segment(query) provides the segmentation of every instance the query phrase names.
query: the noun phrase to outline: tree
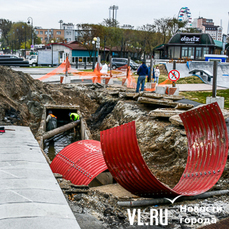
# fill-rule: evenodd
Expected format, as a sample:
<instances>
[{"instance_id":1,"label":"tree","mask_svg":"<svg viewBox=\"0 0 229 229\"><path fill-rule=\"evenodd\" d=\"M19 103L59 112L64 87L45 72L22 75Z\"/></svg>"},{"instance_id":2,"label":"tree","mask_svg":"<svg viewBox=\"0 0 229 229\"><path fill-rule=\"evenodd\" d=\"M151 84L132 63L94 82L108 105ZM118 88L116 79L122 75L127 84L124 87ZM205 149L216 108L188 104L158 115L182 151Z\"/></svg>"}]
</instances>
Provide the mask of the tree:
<instances>
[{"instance_id":1,"label":"tree","mask_svg":"<svg viewBox=\"0 0 229 229\"><path fill-rule=\"evenodd\" d=\"M4 40L3 45L5 45L9 46L9 49L14 50L21 49L25 49L25 42L26 44L26 49L30 49L32 42L32 32L33 34L34 40L36 44L40 44L41 42L40 38L37 37L35 33L33 28L26 23L22 22L15 22L11 24L10 29L5 36L6 37Z\"/></svg>"},{"instance_id":2,"label":"tree","mask_svg":"<svg viewBox=\"0 0 229 229\"><path fill-rule=\"evenodd\" d=\"M140 27L139 28L139 36L137 36L138 40L140 41L142 53L144 53L144 60L146 54L152 55L153 51L153 49L157 44L157 42L155 40L155 35L156 31L155 30L156 26L153 24L147 24Z\"/></svg>"},{"instance_id":3,"label":"tree","mask_svg":"<svg viewBox=\"0 0 229 229\"><path fill-rule=\"evenodd\" d=\"M157 32L161 33L163 38L163 39L162 43L166 43L168 39L167 40L168 30L168 26L169 18L163 18L159 19L155 19L155 25Z\"/></svg>"},{"instance_id":4,"label":"tree","mask_svg":"<svg viewBox=\"0 0 229 229\"><path fill-rule=\"evenodd\" d=\"M106 27L119 27L119 22L115 19L103 19L105 20L101 23Z\"/></svg>"},{"instance_id":5,"label":"tree","mask_svg":"<svg viewBox=\"0 0 229 229\"><path fill-rule=\"evenodd\" d=\"M2 37L1 39L2 43L2 47L7 47L9 45L9 41L8 34L11 28L12 24L12 22L8 20L4 19L0 19L0 29L2 32Z\"/></svg>"}]
</instances>

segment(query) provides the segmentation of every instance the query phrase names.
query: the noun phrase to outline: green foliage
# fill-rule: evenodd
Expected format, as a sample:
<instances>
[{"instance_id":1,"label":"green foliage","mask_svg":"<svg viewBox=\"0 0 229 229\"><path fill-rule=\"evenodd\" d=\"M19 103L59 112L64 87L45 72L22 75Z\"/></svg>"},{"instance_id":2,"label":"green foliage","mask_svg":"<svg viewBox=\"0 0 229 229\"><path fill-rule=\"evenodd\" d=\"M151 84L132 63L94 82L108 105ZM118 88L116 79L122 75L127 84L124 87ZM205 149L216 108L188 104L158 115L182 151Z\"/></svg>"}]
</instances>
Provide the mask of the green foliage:
<instances>
[{"instance_id":1,"label":"green foliage","mask_svg":"<svg viewBox=\"0 0 229 229\"><path fill-rule=\"evenodd\" d=\"M200 84L204 83L199 77L195 76L191 76L187 77L181 78L177 81L177 84Z\"/></svg>"},{"instance_id":2,"label":"green foliage","mask_svg":"<svg viewBox=\"0 0 229 229\"><path fill-rule=\"evenodd\" d=\"M201 103L205 104L206 102L206 97L208 97L212 96L212 92L210 91L190 91L186 92L180 92L181 95L185 96L186 99L188 99ZM224 97L225 101L224 100L224 105L225 109L229 109L229 89L225 89L227 90L217 90L217 96Z\"/></svg>"}]
</instances>

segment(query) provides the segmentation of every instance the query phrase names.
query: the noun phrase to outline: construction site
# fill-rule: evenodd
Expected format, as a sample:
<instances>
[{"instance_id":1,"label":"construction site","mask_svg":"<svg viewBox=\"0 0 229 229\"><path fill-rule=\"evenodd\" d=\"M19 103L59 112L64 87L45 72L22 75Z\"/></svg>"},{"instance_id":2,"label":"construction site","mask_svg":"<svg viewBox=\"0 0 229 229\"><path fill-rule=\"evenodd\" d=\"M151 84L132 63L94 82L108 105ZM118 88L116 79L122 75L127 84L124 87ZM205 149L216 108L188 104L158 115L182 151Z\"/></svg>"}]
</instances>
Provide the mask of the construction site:
<instances>
[{"instance_id":1,"label":"construction site","mask_svg":"<svg viewBox=\"0 0 229 229\"><path fill-rule=\"evenodd\" d=\"M229 111L220 108L217 103L202 104L185 99L166 81L157 87L156 83L149 83L144 92L136 93L136 81L133 73L128 67L104 72L98 65L94 72L82 72L72 69L67 62L45 75L34 78L19 70L15 71L8 67L0 66L0 126L5 127L4 134L12 133L19 127L29 127L39 146L40 151L51 169L78 223L80 228L115 228L119 229L150 228L228 228L229 206L229 165L227 160L228 150L228 143ZM58 129L46 132L46 118L50 110L57 117ZM69 120L69 112L74 112L80 115L80 120L75 122ZM163 64L160 64L161 73L165 69ZM51 82L51 77L56 77L57 81ZM2 163L1 170L8 166ZM77 134L72 130L78 126ZM0 221L8 221L6 217Z\"/></svg>"}]
</instances>

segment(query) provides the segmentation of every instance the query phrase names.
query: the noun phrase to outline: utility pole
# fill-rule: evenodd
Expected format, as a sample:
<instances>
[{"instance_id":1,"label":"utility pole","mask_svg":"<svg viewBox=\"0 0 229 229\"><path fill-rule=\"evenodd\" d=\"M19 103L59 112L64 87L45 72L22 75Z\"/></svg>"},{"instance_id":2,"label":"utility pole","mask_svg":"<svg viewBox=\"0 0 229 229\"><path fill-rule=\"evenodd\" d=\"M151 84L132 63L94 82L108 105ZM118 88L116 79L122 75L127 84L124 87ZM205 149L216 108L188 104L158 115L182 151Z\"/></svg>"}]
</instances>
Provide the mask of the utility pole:
<instances>
[{"instance_id":1,"label":"utility pole","mask_svg":"<svg viewBox=\"0 0 229 229\"><path fill-rule=\"evenodd\" d=\"M112 20L113 26L117 27L116 26L115 21L117 21L117 14L118 6L112 5L114 6L110 6L109 11L109 19L111 20L110 14L111 16L110 12L112 10L113 11L112 14L113 15Z\"/></svg>"}]
</instances>

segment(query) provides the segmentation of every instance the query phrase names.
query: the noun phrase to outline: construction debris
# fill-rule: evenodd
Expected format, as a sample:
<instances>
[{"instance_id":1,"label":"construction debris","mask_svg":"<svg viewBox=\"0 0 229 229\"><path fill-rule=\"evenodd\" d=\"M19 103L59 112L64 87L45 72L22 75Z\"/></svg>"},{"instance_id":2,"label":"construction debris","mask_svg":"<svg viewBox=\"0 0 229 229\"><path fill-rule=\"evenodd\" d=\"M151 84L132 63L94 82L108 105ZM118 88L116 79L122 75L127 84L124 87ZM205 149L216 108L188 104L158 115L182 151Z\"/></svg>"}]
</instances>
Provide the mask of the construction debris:
<instances>
[{"instance_id":1,"label":"construction debris","mask_svg":"<svg viewBox=\"0 0 229 229\"><path fill-rule=\"evenodd\" d=\"M163 106L175 107L179 104L176 102L174 102L170 100L160 99L153 99L145 97L139 97L138 100L139 103L150 104L158 105Z\"/></svg>"},{"instance_id":2,"label":"construction debris","mask_svg":"<svg viewBox=\"0 0 229 229\"><path fill-rule=\"evenodd\" d=\"M179 125L183 126L183 123L179 115L173 115L175 116L171 116L169 119L169 121L174 125L178 125L179 127ZM229 118L229 111L224 109L221 109L223 115L225 120L228 118ZM195 109L204 105L200 105L194 108L192 109ZM191 108L190 110L192 110Z\"/></svg>"},{"instance_id":3,"label":"construction debris","mask_svg":"<svg viewBox=\"0 0 229 229\"><path fill-rule=\"evenodd\" d=\"M159 119L155 118L154 114L158 114L168 116L167 113L180 112L185 112L184 107L180 110L174 108L178 105L180 109L182 105L176 101L184 98L170 95L158 95L155 93L135 93L135 89L127 89L120 85L109 85L109 87L105 88L98 84L71 84L67 85L43 83L33 79L27 74L20 72L15 72L8 68L0 66L0 125L20 125L29 126L36 137L38 133L42 115L46 105L62 105L69 106L78 105L81 113L87 122L91 132L91 139L100 140L100 131L120 125L136 120L136 131L139 147L146 162L148 167L160 181L171 187L175 186L179 180L185 168L188 150L188 144L186 135L180 119L175 124L172 120L176 115L170 116L170 123L167 119ZM75 214L90 214L103 222L106 228L126 228L130 225L127 219L126 208L122 208L117 205L117 201L121 199L134 199L133 195L124 194L123 196L118 197L112 194L116 189L117 184L111 184L108 190L96 190L96 187L87 189L87 188L74 187L71 183L65 182L62 177L58 177L58 182L62 183L63 190L69 192L66 195ZM188 203L193 207L198 205L207 206L217 205L229 208L227 205L228 197L224 196L221 197L213 197L202 202L198 201ZM227 164L222 176L213 189L214 190L220 190L229 189L229 165ZM175 228L179 228L179 217L188 217L193 215L177 214L178 207L174 206L170 211L173 216L172 224ZM211 215L219 219L226 217L229 213L229 210L219 214ZM147 101L154 106L146 106L140 101ZM225 119L229 116L229 112L222 110ZM90 190L86 193L80 193L76 194L77 190ZM156 208L155 206L151 206L142 210L147 211L152 207ZM119 98L119 92L123 93L123 97ZM166 106L170 108L161 108L161 106ZM147 220L149 216L142 216ZM138 102L135 100L139 97Z\"/></svg>"},{"instance_id":4,"label":"construction debris","mask_svg":"<svg viewBox=\"0 0 229 229\"><path fill-rule=\"evenodd\" d=\"M175 108L158 108L154 110L149 112L149 116L154 117L168 117L168 118L172 116L181 114L182 113L186 111L178 110Z\"/></svg>"}]
</instances>

